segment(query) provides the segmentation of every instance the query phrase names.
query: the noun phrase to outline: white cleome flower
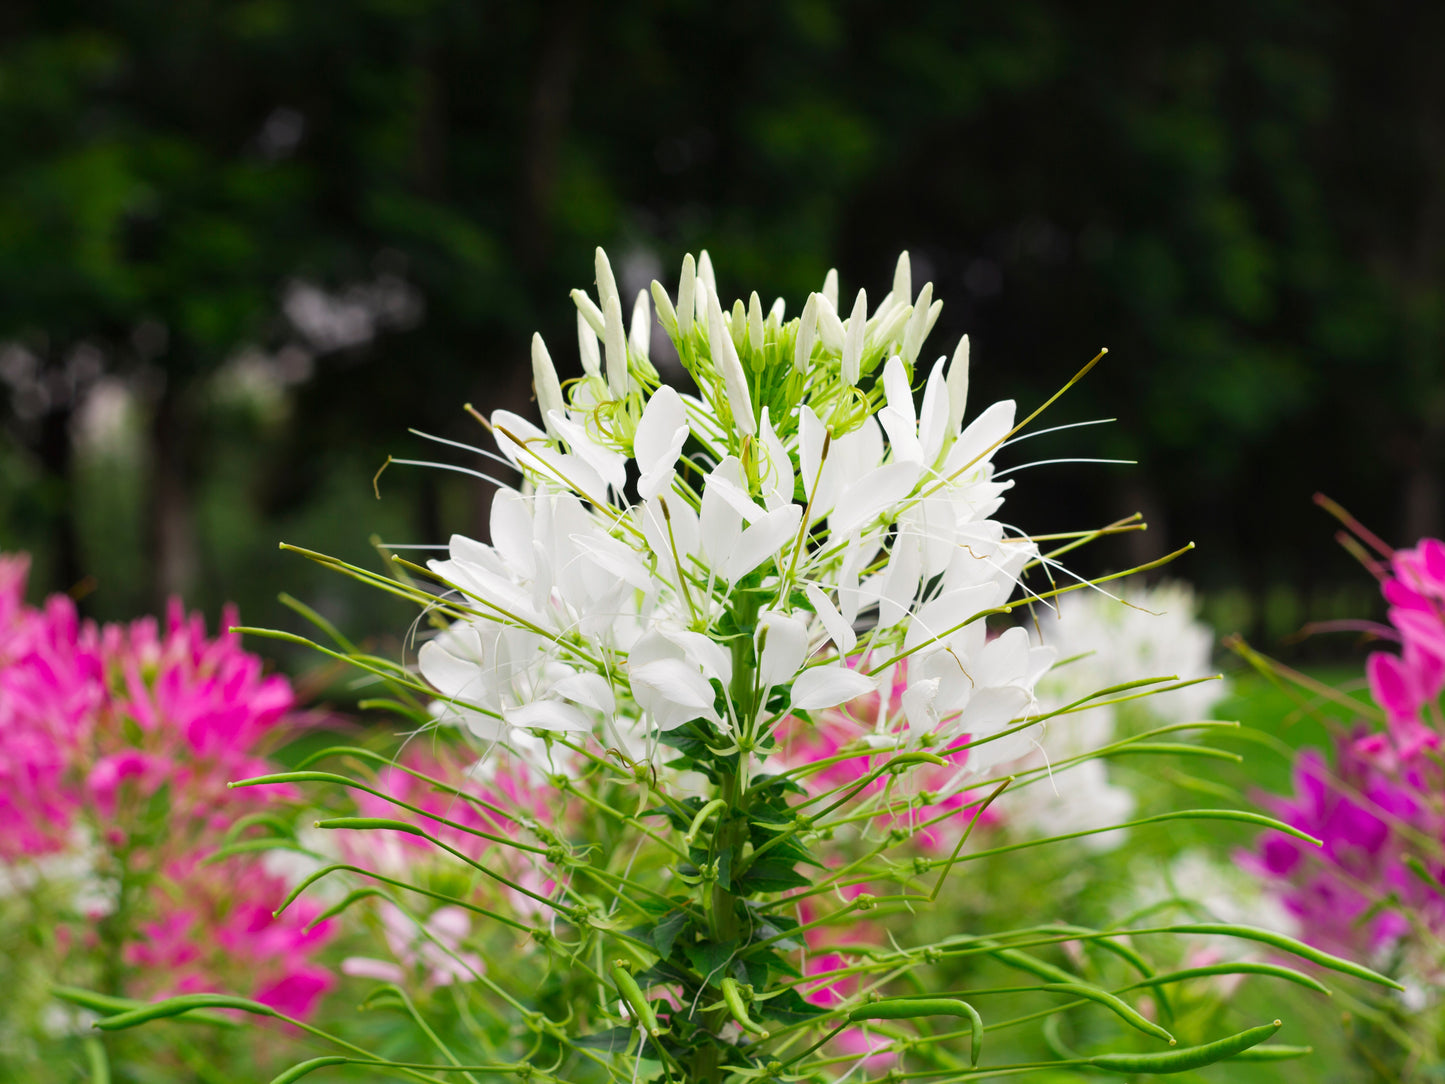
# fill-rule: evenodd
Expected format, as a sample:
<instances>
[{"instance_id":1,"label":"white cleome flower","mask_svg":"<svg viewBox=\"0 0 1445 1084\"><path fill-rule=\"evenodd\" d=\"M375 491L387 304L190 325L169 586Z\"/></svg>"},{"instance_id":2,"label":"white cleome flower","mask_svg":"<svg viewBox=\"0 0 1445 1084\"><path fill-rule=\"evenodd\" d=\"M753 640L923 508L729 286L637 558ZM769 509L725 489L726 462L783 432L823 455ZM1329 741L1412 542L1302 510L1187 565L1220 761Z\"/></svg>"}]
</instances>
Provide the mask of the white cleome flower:
<instances>
[{"instance_id":1,"label":"white cleome flower","mask_svg":"<svg viewBox=\"0 0 1445 1084\"><path fill-rule=\"evenodd\" d=\"M924 344L939 310L928 284L914 297L906 259L872 316L862 290L840 318L834 276L786 322L780 301L765 313L757 297L724 306L707 256L685 259L676 301L656 282L650 291L657 319L695 383L691 393L665 386L647 356L649 305L640 298L628 330L606 257L598 252L597 299L575 290L583 376L564 386L540 337L531 350L542 424L499 410L487 422L498 451L524 478L494 496L489 543L453 536L447 557L428 566L443 588L434 605L451 623L419 650L419 673L441 696L436 712L490 741L514 731L591 733L634 750L692 723L747 752L767 751L770 731L788 714L826 710L887 686L905 659L910 686L903 715L875 734L877 743L916 748L978 744L967 760L970 774L1018 757L1031 748L1038 682L1057 656L1016 627L990 639L984 619L1008 607L1039 548L993 519L1011 482L995 480L992 455L1015 430L1014 403L996 403L965 424L968 346L924 366Z\"/></svg>"}]
</instances>

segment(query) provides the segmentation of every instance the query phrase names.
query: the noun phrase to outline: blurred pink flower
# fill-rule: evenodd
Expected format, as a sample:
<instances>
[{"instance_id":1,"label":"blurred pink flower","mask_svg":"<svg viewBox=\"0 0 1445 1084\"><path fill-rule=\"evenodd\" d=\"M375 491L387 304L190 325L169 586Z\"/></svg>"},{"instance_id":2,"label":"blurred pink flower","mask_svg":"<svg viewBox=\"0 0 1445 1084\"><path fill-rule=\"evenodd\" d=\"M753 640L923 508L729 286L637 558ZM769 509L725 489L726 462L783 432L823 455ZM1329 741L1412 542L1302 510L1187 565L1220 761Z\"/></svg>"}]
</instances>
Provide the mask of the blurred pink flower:
<instances>
[{"instance_id":1,"label":"blurred pink flower","mask_svg":"<svg viewBox=\"0 0 1445 1084\"><path fill-rule=\"evenodd\" d=\"M54 855L82 857L95 884L115 883L124 874L143 889L121 896L129 938L119 953L129 969L128 992L154 994L225 989L248 993L286 1012L307 1013L334 980L310 958L329 934L329 927L304 928L315 912L297 904L278 919L271 915L288 887L251 856L202 865L238 815L288 796L288 788L227 789L226 782L272 771L261 749L294 721L294 695L285 677L263 675L261 659L244 651L231 632L208 638L202 618L171 602L164 625L152 618L101 626L80 619L70 598L56 594L38 608L24 603L28 558L0 555L0 865L17 865ZM80 909L90 918L117 902L90 885ZM83 923L73 944L97 946ZM235 613L227 609L222 624L235 624Z\"/></svg>"}]
</instances>

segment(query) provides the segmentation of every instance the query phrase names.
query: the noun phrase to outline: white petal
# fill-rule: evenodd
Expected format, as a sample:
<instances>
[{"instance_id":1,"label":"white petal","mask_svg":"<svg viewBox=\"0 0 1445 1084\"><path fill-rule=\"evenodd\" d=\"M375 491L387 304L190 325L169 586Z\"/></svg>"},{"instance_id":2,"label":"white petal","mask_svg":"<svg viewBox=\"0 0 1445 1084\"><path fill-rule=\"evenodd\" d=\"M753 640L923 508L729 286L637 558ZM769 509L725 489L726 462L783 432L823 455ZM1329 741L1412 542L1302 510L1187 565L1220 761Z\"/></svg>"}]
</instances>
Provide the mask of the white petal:
<instances>
[{"instance_id":1,"label":"white petal","mask_svg":"<svg viewBox=\"0 0 1445 1084\"><path fill-rule=\"evenodd\" d=\"M988 459L1005 438L1013 426L1016 404L1011 400L1004 400L993 404L975 419L962 433L946 458L944 472L946 477L965 469L971 471Z\"/></svg>"},{"instance_id":2,"label":"white petal","mask_svg":"<svg viewBox=\"0 0 1445 1084\"><path fill-rule=\"evenodd\" d=\"M723 574L730 582L736 582L771 557L777 557L794 539L801 516L801 507L795 504L788 504L768 512L744 531L725 563Z\"/></svg>"},{"instance_id":3,"label":"white petal","mask_svg":"<svg viewBox=\"0 0 1445 1084\"><path fill-rule=\"evenodd\" d=\"M652 395L638 424L634 437L634 454L641 476L638 487L641 498L650 499L670 486L673 468L690 432L682 399L672 387L664 385Z\"/></svg>"},{"instance_id":4,"label":"white petal","mask_svg":"<svg viewBox=\"0 0 1445 1084\"><path fill-rule=\"evenodd\" d=\"M846 534L869 523L892 506L900 502L911 493L919 475L918 462L903 461L890 463L872 470L844 492L830 518L830 526L835 534Z\"/></svg>"},{"instance_id":5,"label":"white petal","mask_svg":"<svg viewBox=\"0 0 1445 1084\"><path fill-rule=\"evenodd\" d=\"M807 584L804 588L805 593L815 612L831 640L840 654L846 655L853 650L857 642L857 636L850 624L843 619L842 615L820 588L813 584Z\"/></svg>"},{"instance_id":6,"label":"white petal","mask_svg":"<svg viewBox=\"0 0 1445 1084\"><path fill-rule=\"evenodd\" d=\"M613 687L602 674L575 674L552 682L552 696L574 701L583 706L610 716L617 710L617 700L613 696Z\"/></svg>"},{"instance_id":7,"label":"white petal","mask_svg":"<svg viewBox=\"0 0 1445 1084\"><path fill-rule=\"evenodd\" d=\"M533 548L533 522L527 500L512 490L504 489L496 492L493 498L489 518L492 543L514 574L524 579L530 579L534 571Z\"/></svg>"},{"instance_id":8,"label":"white petal","mask_svg":"<svg viewBox=\"0 0 1445 1084\"><path fill-rule=\"evenodd\" d=\"M758 678L760 686L765 689L790 682L806 661L808 636L805 624L796 618L776 611L764 611L758 615L758 639L763 645L758 666Z\"/></svg>"},{"instance_id":9,"label":"white petal","mask_svg":"<svg viewBox=\"0 0 1445 1084\"><path fill-rule=\"evenodd\" d=\"M917 434L917 423L912 395L903 360L895 354L885 365L883 379L888 404L877 415L890 440L895 460L906 460L921 463L924 458Z\"/></svg>"},{"instance_id":10,"label":"white petal","mask_svg":"<svg viewBox=\"0 0 1445 1084\"><path fill-rule=\"evenodd\" d=\"M585 713L577 707L559 700L534 700L519 707L504 709L503 718L508 725L519 728L571 732L591 730L591 722Z\"/></svg>"},{"instance_id":11,"label":"white petal","mask_svg":"<svg viewBox=\"0 0 1445 1084\"><path fill-rule=\"evenodd\" d=\"M794 494L794 476L791 457L783 443L776 433L769 416L769 408L764 406L761 419L761 443L765 456L760 473L760 482L765 502L769 508L792 502Z\"/></svg>"},{"instance_id":12,"label":"white petal","mask_svg":"<svg viewBox=\"0 0 1445 1084\"><path fill-rule=\"evenodd\" d=\"M937 459L945 441L952 433L949 429L949 411L948 392L943 374L944 358L939 358L932 369L926 384L919 420L919 438L924 464L933 464Z\"/></svg>"},{"instance_id":13,"label":"white petal","mask_svg":"<svg viewBox=\"0 0 1445 1084\"><path fill-rule=\"evenodd\" d=\"M818 710L833 707L852 699L875 691L874 682L863 674L839 663L810 668L799 675L792 688L791 705L795 710Z\"/></svg>"}]
</instances>

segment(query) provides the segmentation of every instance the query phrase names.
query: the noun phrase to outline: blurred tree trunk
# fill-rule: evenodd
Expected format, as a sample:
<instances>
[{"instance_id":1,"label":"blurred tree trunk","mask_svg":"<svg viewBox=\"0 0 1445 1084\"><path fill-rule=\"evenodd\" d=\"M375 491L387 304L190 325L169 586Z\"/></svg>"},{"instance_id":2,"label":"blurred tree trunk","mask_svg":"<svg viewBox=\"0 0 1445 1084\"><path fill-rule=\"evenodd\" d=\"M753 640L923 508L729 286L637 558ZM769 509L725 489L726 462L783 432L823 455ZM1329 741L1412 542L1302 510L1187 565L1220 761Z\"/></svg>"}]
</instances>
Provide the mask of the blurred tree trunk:
<instances>
[{"instance_id":1,"label":"blurred tree trunk","mask_svg":"<svg viewBox=\"0 0 1445 1084\"><path fill-rule=\"evenodd\" d=\"M55 581L62 590L71 591L79 585L85 574L81 556L75 510L76 496L74 476L75 458L72 424L74 416L73 403L68 401L54 404L42 415L37 450L52 490L50 504L52 523L52 557L55 569Z\"/></svg>"},{"instance_id":2,"label":"blurred tree trunk","mask_svg":"<svg viewBox=\"0 0 1445 1084\"><path fill-rule=\"evenodd\" d=\"M155 405L150 426L150 523L152 546L152 593L157 606L162 607L170 597L183 597L194 590L198 569L197 549L190 482L189 436L181 390L173 373L166 381Z\"/></svg>"}]
</instances>

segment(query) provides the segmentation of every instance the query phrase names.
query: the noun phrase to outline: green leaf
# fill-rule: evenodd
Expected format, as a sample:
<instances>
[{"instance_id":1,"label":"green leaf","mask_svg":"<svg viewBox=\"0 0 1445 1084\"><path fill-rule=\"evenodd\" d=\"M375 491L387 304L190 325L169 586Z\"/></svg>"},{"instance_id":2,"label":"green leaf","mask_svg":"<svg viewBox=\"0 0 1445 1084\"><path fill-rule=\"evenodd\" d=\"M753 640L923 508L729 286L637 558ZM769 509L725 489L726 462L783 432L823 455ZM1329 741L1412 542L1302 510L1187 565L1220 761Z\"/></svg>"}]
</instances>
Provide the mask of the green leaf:
<instances>
[{"instance_id":1,"label":"green leaf","mask_svg":"<svg viewBox=\"0 0 1445 1084\"><path fill-rule=\"evenodd\" d=\"M812 883L810 878L794 870L792 861L774 858L770 856L751 865L737 887L737 893L744 896L762 892L781 892L791 888L807 886Z\"/></svg>"},{"instance_id":2,"label":"green leaf","mask_svg":"<svg viewBox=\"0 0 1445 1084\"><path fill-rule=\"evenodd\" d=\"M710 985L717 985L724 975L724 966L737 950L738 942L735 938L723 942L703 941L689 944L684 947L684 953L695 969Z\"/></svg>"},{"instance_id":3,"label":"green leaf","mask_svg":"<svg viewBox=\"0 0 1445 1084\"><path fill-rule=\"evenodd\" d=\"M682 911L675 911L664 917L649 933L648 938L663 958L670 957L676 939L689 922L689 916Z\"/></svg>"}]
</instances>

